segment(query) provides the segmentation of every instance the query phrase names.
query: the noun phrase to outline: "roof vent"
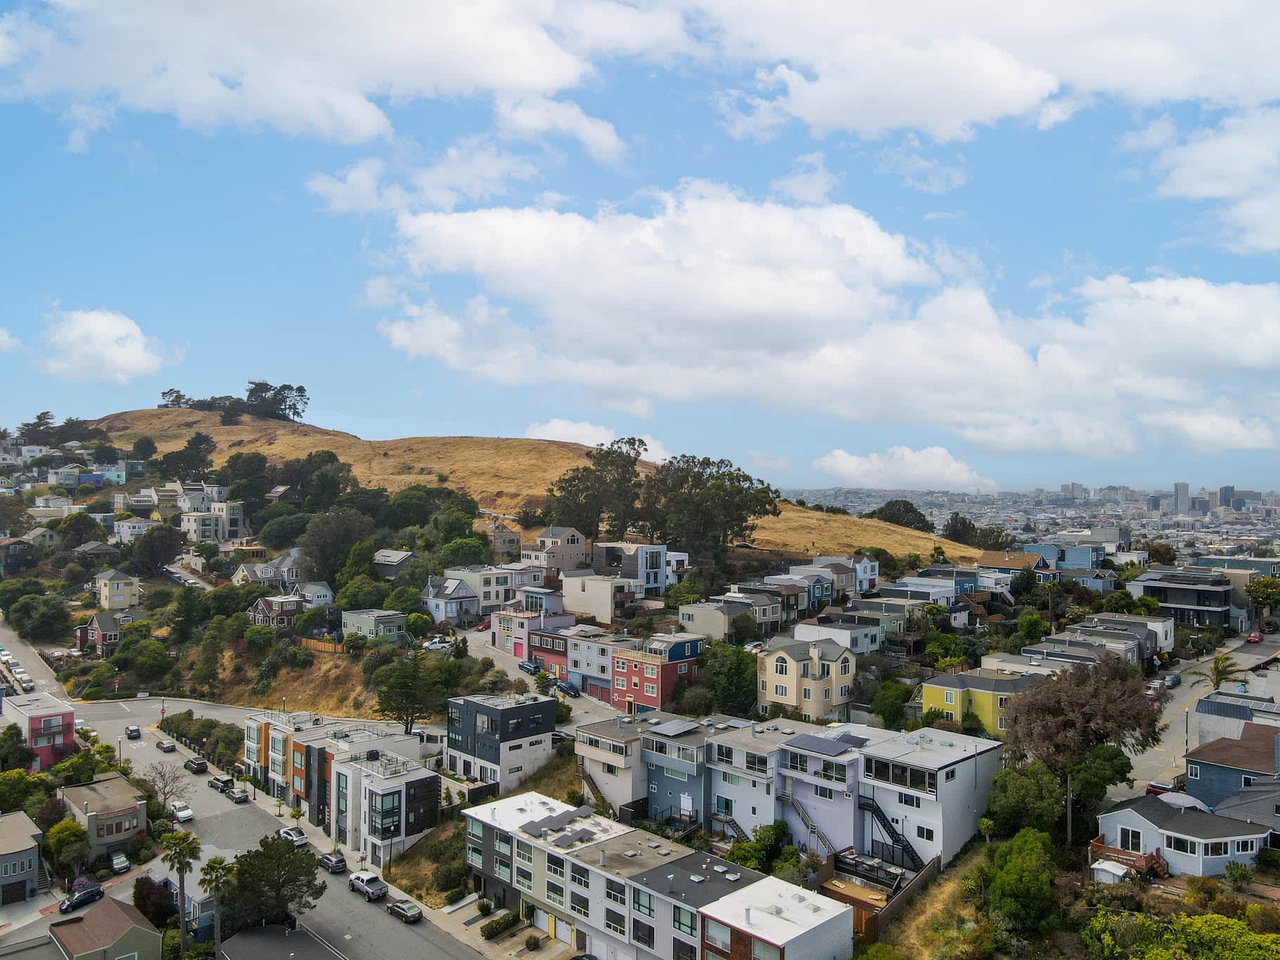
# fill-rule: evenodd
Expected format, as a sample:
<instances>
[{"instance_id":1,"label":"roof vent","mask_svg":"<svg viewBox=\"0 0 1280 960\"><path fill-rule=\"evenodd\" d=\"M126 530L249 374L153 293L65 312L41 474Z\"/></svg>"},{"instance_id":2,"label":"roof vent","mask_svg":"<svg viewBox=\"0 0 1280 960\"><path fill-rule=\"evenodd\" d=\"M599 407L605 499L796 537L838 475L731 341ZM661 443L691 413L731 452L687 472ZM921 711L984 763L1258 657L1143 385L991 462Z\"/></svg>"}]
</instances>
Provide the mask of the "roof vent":
<instances>
[{"instance_id":1,"label":"roof vent","mask_svg":"<svg viewBox=\"0 0 1280 960\"><path fill-rule=\"evenodd\" d=\"M628 850L624 852L624 856L628 858L634 858L638 856L638 851Z\"/></svg>"},{"instance_id":2,"label":"roof vent","mask_svg":"<svg viewBox=\"0 0 1280 960\"><path fill-rule=\"evenodd\" d=\"M692 883L700 883L704 882L705 878L701 875L691 874L689 878Z\"/></svg>"},{"instance_id":3,"label":"roof vent","mask_svg":"<svg viewBox=\"0 0 1280 960\"><path fill-rule=\"evenodd\" d=\"M727 867L721 864L715 864L712 869L716 872L722 874L727 873Z\"/></svg>"},{"instance_id":4,"label":"roof vent","mask_svg":"<svg viewBox=\"0 0 1280 960\"><path fill-rule=\"evenodd\" d=\"M725 875L725 879L730 882L736 882L740 879L741 875L738 873L729 873Z\"/></svg>"}]
</instances>

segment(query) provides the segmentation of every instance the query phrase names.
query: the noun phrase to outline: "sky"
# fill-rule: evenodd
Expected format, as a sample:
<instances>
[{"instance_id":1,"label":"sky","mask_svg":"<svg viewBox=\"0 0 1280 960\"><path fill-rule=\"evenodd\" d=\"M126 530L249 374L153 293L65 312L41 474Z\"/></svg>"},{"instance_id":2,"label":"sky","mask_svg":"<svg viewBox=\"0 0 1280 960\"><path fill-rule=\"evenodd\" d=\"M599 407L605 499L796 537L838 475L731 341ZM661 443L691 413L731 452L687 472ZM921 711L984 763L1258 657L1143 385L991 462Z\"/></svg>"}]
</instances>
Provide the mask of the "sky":
<instances>
[{"instance_id":1,"label":"sky","mask_svg":"<svg viewBox=\"0 0 1280 960\"><path fill-rule=\"evenodd\" d=\"M0 0L0 422L14 424L43 409L80 418L153 405L167 386L198 396L239 392L250 378L305 385L313 398L307 421L371 438L428 435L531 436L596 444L641 435L655 458L684 453L728 458L777 485L993 490L1110 482L1168 489L1174 481L1270 489L1279 440L1280 290L1280 11L1273 2L898 2L891 4L747 0L346 0L230 0L200 5L151 0Z\"/></svg>"}]
</instances>

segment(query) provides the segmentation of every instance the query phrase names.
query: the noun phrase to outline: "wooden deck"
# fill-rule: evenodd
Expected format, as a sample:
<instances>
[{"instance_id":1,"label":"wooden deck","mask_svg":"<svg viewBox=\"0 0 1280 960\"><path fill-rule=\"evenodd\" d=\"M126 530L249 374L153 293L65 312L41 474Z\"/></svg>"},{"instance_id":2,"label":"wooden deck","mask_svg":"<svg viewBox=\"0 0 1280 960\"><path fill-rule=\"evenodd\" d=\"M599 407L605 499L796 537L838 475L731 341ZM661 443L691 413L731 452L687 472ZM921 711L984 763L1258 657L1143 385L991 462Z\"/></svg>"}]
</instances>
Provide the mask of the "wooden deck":
<instances>
[{"instance_id":1,"label":"wooden deck","mask_svg":"<svg viewBox=\"0 0 1280 960\"><path fill-rule=\"evenodd\" d=\"M1141 874L1145 874L1153 872L1162 877L1169 877L1168 864L1159 853L1144 854L1107 845L1104 836L1099 836L1090 842L1090 859L1106 859L1131 868Z\"/></svg>"}]
</instances>

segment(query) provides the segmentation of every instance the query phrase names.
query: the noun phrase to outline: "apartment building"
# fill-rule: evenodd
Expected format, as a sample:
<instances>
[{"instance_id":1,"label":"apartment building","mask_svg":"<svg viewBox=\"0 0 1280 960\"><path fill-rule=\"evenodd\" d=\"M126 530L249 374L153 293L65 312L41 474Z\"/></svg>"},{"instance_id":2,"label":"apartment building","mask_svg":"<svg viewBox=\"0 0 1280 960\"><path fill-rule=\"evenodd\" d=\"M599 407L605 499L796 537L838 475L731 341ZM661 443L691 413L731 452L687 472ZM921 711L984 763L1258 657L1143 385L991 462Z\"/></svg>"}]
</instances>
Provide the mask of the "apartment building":
<instances>
[{"instance_id":1,"label":"apartment building","mask_svg":"<svg viewBox=\"0 0 1280 960\"><path fill-rule=\"evenodd\" d=\"M854 654L850 649L832 639L805 640L776 637L769 640L757 658L758 696L758 709L761 715L767 715L775 707L798 713L804 720L821 719L847 720L849 708L853 701L853 679L856 671Z\"/></svg>"},{"instance_id":2,"label":"apartment building","mask_svg":"<svg viewBox=\"0 0 1280 960\"><path fill-rule=\"evenodd\" d=\"M44 772L62 760L72 749L74 738L75 711L73 706L44 693L33 693L0 698L0 711L16 725L22 733L26 743L35 755L28 769L32 773Z\"/></svg>"},{"instance_id":3,"label":"apartment building","mask_svg":"<svg viewBox=\"0 0 1280 960\"><path fill-rule=\"evenodd\" d=\"M733 589L736 594L769 598L777 603L779 614L779 627L790 625L809 615L809 591L807 583L800 585L796 583L773 583L761 581L751 581L734 585Z\"/></svg>"},{"instance_id":4,"label":"apartment building","mask_svg":"<svg viewBox=\"0 0 1280 960\"><path fill-rule=\"evenodd\" d=\"M710 777L706 762L706 743L717 728L724 730L750 726L749 721L721 715L714 715L698 720L664 715L641 719L641 759L646 766L648 792L646 818L658 822L674 821L687 826L701 826L706 823L707 805L710 794Z\"/></svg>"},{"instance_id":5,"label":"apartment building","mask_svg":"<svg viewBox=\"0 0 1280 960\"><path fill-rule=\"evenodd\" d=\"M368 857L371 867L381 868L421 839L422 834L436 824L440 798L440 779L437 773L426 768L419 760L378 749L367 749L336 758L332 761L331 790L332 802L332 834L338 841Z\"/></svg>"},{"instance_id":6,"label":"apartment building","mask_svg":"<svg viewBox=\"0 0 1280 960\"><path fill-rule=\"evenodd\" d=\"M1142 574L1127 584L1127 589L1135 598L1152 597L1158 602L1161 612L1179 624L1194 626L1244 627L1244 611L1234 610L1231 602L1232 582L1225 574L1209 572L1196 573L1172 570L1154 570Z\"/></svg>"},{"instance_id":7,"label":"apartment building","mask_svg":"<svg viewBox=\"0 0 1280 960\"><path fill-rule=\"evenodd\" d=\"M845 572L842 568L852 573L852 583L843 583L837 579L837 595L843 590L852 599L858 595L876 590L879 584L880 575L879 562L872 557L861 553L847 557L823 555L813 558L809 565L831 569L839 577L845 576Z\"/></svg>"},{"instance_id":8,"label":"apartment building","mask_svg":"<svg viewBox=\"0 0 1280 960\"><path fill-rule=\"evenodd\" d=\"M793 632L795 640L808 642L829 639L851 651L854 655L865 655L879 652L884 639L884 626L879 618L863 617L856 613L829 610L796 625Z\"/></svg>"},{"instance_id":9,"label":"apartment building","mask_svg":"<svg viewBox=\"0 0 1280 960\"><path fill-rule=\"evenodd\" d=\"M242 538L249 534L242 501L223 501L210 502L202 509L182 513L179 522L179 528L190 543L209 542L219 542Z\"/></svg>"},{"instance_id":10,"label":"apartment building","mask_svg":"<svg viewBox=\"0 0 1280 960\"><path fill-rule=\"evenodd\" d=\"M604 702L612 702L612 666L615 653L620 650L634 649L641 641L639 637L612 634L600 627L587 624L582 624L557 631L559 635L567 639L568 646L568 677L585 695Z\"/></svg>"},{"instance_id":11,"label":"apartment building","mask_svg":"<svg viewBox=\"0 0 1280 960\"><path fill-rule=\"evenodd\" d=\"M782 606L777 596L767 592L744 592L735 589L728 593L708 598L711 602L724 606L729 622L726 628L726 635L732 628L732 621L740 613L748 613L755 623L758 634L762 636L777 632L782 628L783 620Z\"/></svg>"},{"instance_id":12,"label":"apartment building","mask_svg":"<svg viewBox=\"0 0 1280 960\"><path fill-rule=\"evenodd\" d=\"M555 727L555 700L550 697L533 694L500 696L473 696L450 698L447 709L447 739L443 762L450 773L463 778L472 778L486 784L496 784L498 794L504 793L516 787L544 765L553 753L551 734Z\"/></svg>"},{"instance_id":13,"label":"apartment building","mask_svg":"<svg viewBox=\"0 0 1280 960\"><path fill-rule=\"evenodd\" d=\"M592 545L591 568L598 576L614 576L641 582L640 594L644 596L660 597L668 587L667 556L666 544L647 544L627 542L599 542Z\"/></svg>"},{"instance_id":14,"label":"apartment building","mask_svg":"<svg viewBox=\"0 0 1280 960\"><path fill-rule=\"evenodd\" d=\"M517 590L524 587L542 587L546 571L536 565L521 563L509 563L500 565L479 565L449 568L444 571L445 578L463 581L477 599L478 615L484 616L494 612L515 599Z\"/></svg>"},{"instance_id":15,"label":"apartment building","mask_svg":"<svg viewBox=\"0 0 1280 960\"><path fill-rule=\"evenodd\" d=\"M771 575L764 577L765 584L795 586L805 589L807 595L801 613L821 611L833 602L834 592L834 582L832 576L809 572L797 574Z\"/></svg>"},{"instance_id":16,"label":"apartment building","mask_svg":"<svg viewBox=\"0 0 1280 960\"><path fill-rule=\"evenodd\" d=\"M600 624L610 624L626 619L638 600L644 596L644 583L640 580L619 576L565 571L560 582L565 610L582 617L590 617Z\"/></svg>"},{"instance_id":17,"label":"apartment building","mask_svg":"<svg viewBox=\"0 0 1280 960\"><path fill-rule=\"evenodd\" d=\"M619 648L614 653L612 668L612 706L632 715L662 708L668 704L678 683L682 680L690 681L697 675L698 663L706 638L698 635L681 633L668 636L653 636L628 649Z\"/></svg>"},{"instance_id":18,"label":"apartment building","mask_svg":"<svg viewBox=\"0 0 1280 960\"><path fill-rule=\"evenodd\" d=\"M853 936L853 911L846 905L812 892L797 893L798 887L776 877L765 877L754 883L737 889L701 907L704 957L751 958L755 960L780 960L799 957L841 959L848 955Z\"/></svg>"}]
</instances>

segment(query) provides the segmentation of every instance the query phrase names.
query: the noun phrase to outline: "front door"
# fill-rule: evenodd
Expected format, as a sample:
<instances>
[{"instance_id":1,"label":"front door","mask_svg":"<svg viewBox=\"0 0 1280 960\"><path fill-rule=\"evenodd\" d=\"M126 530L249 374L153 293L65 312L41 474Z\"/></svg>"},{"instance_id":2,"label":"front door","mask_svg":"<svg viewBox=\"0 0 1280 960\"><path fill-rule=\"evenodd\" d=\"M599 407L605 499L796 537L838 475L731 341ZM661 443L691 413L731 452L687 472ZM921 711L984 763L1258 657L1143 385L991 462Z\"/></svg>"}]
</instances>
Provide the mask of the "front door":
<instances>
[{"instance_id":1,"label":"front door","mask_svg":"<svg viewBox=\"0 0 1280 960\"><path fill-rule=\"evenodd\" d=\"M691 795L683 792L680 796L680 815L687 818L692 817L693 811L693 799Z\"/></svg>"}]
</instances>

